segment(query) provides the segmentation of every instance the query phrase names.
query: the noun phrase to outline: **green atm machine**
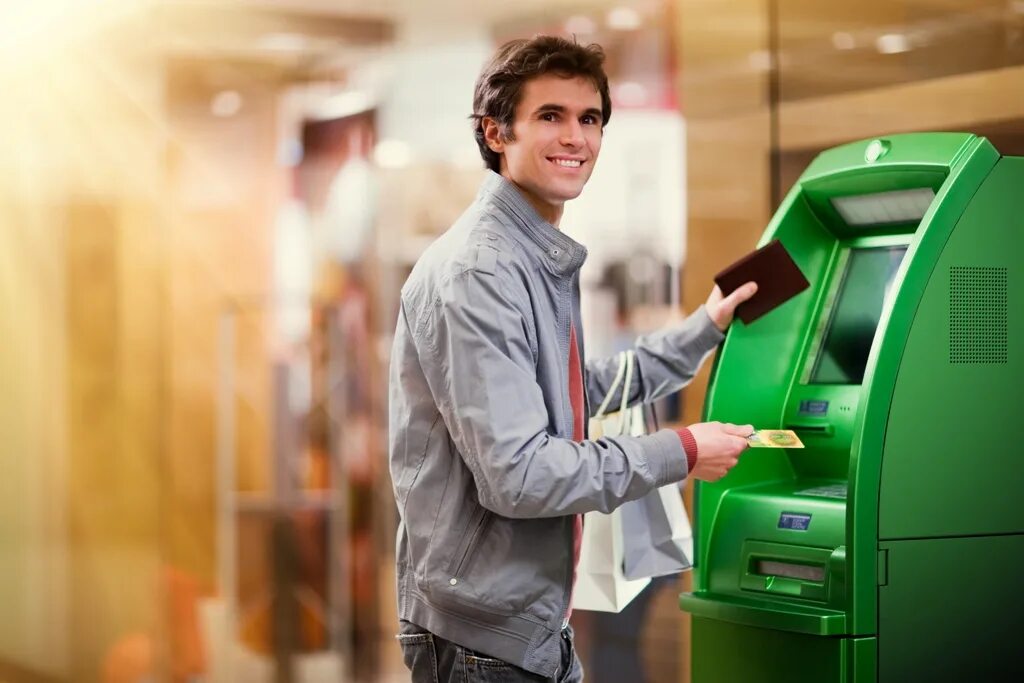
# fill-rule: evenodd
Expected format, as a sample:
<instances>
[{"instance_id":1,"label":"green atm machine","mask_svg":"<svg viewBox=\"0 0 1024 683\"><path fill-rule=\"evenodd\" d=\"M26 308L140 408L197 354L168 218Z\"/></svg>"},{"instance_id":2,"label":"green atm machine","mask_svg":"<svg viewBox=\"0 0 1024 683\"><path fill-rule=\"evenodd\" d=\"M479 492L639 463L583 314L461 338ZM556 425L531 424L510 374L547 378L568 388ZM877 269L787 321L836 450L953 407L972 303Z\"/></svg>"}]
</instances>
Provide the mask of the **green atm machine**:
<instances>
[{"instance_id":1,"label":"green atm machine","mask_svg":"<svg viewBox=\"0 0 1024 683\"><path fill-rule=\"evenodd\" d=\"M692 614L692 677L693 683L877 681L891 682L1024 680L1024 158L1004 157L983 137L957 133L903 134L836 147L819 155L800 178L768 226L761 244L779 238L810 282L810 288L750 325L734 324L720 351L706 399L706 419L796 430L805 449L748 449L725 479L696 487L696 565L693 592L680 596L680 607Z\"/></svg>"}]
</instances>

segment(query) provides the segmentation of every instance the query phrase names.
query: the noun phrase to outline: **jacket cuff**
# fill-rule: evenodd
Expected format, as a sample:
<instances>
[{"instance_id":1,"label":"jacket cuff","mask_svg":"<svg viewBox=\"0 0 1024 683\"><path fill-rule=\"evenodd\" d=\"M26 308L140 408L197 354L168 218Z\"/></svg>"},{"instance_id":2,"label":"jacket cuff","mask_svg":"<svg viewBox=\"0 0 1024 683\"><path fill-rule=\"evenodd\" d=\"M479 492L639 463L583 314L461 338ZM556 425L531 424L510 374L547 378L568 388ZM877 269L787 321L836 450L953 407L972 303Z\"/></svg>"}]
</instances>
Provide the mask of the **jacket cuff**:
<instances>
[{"instance_id":1,"label":"jacket cuff","mask_svg":"<svg viewBox=\"0 0 1024 683\"><path fill-rule=\"evenodd\" d=\"M683 480L689 473L686 454L684 450L679 436L674 429L662 429L648 437L653 441L654 448L648 450L648 466L657 487L663 486Z\"/></svg>"},{"instance_id":2,"label":"jacket cuff","mask_svg":"<svg viewBox=\"0 0 1024 683\"><path fill-rule=\"evenodd\" d=\"M697 461L698 453L698 447L694 436L689 428L677 429L677 433L685 452L688 467L688 471L692 472Z\"/></svg>"}]
</instances>

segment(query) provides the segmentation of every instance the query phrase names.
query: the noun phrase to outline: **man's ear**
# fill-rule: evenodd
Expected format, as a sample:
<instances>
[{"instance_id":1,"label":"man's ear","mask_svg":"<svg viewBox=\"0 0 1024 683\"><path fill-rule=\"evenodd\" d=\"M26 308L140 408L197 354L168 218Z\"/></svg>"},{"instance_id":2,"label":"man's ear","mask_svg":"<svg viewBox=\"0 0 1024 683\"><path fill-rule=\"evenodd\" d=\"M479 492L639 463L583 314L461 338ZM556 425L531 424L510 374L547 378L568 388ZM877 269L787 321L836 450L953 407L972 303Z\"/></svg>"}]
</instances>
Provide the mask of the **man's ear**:
<instances>
[{"instance_id":1,"label":"man's ear","mask_svg":"<svg viewBox=\"0 0 1024 683\"><path fill-rule=\"evenodd\" d=\"M501 154L504 152L504 146L505 142L501 135L501 126L493 117L485 117L481 120L486 144L494 153Z\"/></svg>"}]
</instances>

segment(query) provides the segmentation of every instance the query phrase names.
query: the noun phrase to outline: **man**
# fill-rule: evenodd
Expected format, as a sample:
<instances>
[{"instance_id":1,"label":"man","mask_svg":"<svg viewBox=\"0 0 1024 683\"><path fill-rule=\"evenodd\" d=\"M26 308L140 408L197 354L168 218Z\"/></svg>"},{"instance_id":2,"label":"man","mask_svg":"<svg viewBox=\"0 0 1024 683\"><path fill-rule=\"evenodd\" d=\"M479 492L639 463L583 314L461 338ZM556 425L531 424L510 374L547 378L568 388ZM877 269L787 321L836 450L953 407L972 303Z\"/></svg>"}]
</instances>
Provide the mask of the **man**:
<instances>
[{"instance_id":1,"label":"man","mask_svg":"<svg viewBox=\"0 0 1024 683\"><path fill-rule=\"evenodd\" d=\"M390 376L390 469L401 518L397 554L400 643L414 681L579 681L583 677L567 625L584 512L607 511L688 475L714 481L734 466L752 428L710 423L643 436L586 440L585 423L613 380L617 364L611 360L588 363L584 374L578 271L586 256L585 248L557 230L565 202L580 194L594 167L611 110L601 48L544 36L504 45L479 77L474 94L474 125L481 152L489 170L474 204L421 258L403 288ZM636 341L637 375L628 389L631 401L650 401L677 390L691 378L705 356L719 343L737 304L754 294L751 282L725 299L716 288L704 306L678 327Z\"/></svg>"}]
</instances>

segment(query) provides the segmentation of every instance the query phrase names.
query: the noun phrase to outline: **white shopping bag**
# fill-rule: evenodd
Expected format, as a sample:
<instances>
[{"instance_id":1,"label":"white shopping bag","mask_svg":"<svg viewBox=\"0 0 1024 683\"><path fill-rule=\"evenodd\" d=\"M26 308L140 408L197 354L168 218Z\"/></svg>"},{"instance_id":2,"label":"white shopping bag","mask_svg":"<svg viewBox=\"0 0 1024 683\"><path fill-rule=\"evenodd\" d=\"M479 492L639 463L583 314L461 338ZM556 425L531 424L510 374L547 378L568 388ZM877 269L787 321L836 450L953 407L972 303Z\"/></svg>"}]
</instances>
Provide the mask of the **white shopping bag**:
<instances>
[{"instance_id":1,"label":"white shopping bag","mask_svg":"<svg viewBox=\"0 0 1024 683\"><path fill-rule=\"evenodd\" d=\"M609 514L590 512L585 515L581 552L572 602L573 609L612 612L619 612L649 584L651 578L627 579L623 571L625 551L622 516L619 509ZM590 437L596 439L603 435L614 436L623 434L640 435L645 431L641 406L627 408L629 391L634 369L635 359L632 351L619 353L620 362L618 371L604 401L590 422ZM610 400L621 384L623 388L620 410L612 415L604 415Z\"/></svg>"}]
</instances>

